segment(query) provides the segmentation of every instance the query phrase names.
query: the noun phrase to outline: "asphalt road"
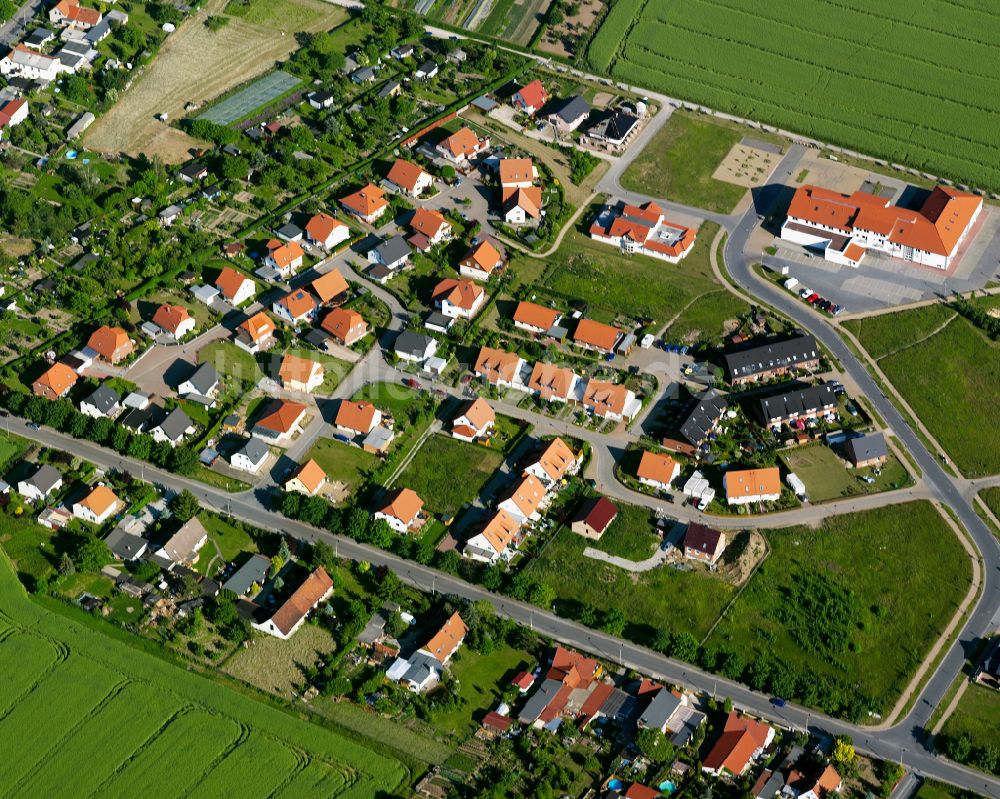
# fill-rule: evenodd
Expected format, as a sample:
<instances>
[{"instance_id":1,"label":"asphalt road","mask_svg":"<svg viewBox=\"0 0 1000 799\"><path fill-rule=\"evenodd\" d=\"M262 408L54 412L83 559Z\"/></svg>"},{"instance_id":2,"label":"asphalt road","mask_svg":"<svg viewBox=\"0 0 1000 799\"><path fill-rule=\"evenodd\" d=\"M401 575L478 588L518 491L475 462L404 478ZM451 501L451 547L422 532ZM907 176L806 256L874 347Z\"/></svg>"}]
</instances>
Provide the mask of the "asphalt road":
<instances>
[{"instance_id":1,"label":"asphalt road","mask_svg":"<svg viewBox=\"0 0 1000 799\"><path fill-rule=\"evenodd\" d=\"M29 0L20 6L17 12L0 27L0 45L11 46L21 39L28 23L43 5L43 0Z\"/></svg>"}]
</instances>

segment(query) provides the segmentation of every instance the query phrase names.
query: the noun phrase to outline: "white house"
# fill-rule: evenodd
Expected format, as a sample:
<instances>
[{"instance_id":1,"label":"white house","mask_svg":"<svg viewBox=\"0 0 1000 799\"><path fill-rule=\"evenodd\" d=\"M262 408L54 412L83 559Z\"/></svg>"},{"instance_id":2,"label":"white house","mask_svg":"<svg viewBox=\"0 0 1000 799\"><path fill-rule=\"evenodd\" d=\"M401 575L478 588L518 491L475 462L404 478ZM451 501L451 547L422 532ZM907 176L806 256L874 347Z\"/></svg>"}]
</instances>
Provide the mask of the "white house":
<instances>
[{"instance_id":1,"label":"white house","mask_svg":"<svg viewBox=\"0 0 1000 799\"><path fill-rule=\"evenodd\" d=\"M90 396L80 401L80 413L93 418L100 418L105 417L114 418L122 411L121 399L117 392L106 385L100 385Z\"/></svg>"},{"instance_id":2,"label":"white house","mask_svg":"<svg viewBox=\"0 0 1000 799\"><path fill-rule=\"evenodd\" d=\"M482 398L478 398L465 403L461 408L458 415L452 420L452 437L468 442L488 437L494 428L495 422L495 412L486 400Z\"/></svg>"},{"instance_id":3,"label":"white house","mask_svg":"<svg viewBox=\"0 0 1000 799\"><path fill-rule=\"evenodd\" d=\"M252 279L231 267L226 266L215 281L215 286L231 305L238 307L253 297L256 291L256 284Z\"/></svg>"},{"instance_id":4,"label":"white house","mask_svg":"<svg viewBox=\"0 0 1000 799\"><path fill-rule=\"evenodd\" d=\"M307 223L305 229L306 235L309 241L328 250L332 249L350 238L350 229L346 224L325 213L320 212L313 216Z\"/></svg>"},{"instance_id":5,"label":"white house","mask_svg":"<svg viewBox=\"0 0 1000 799\"><path fill-rule=\"evenodd\" d=\"M540 518L547 491L543 483L535 475L528 474L508 492L505 498L497 506L498 510L504 510L523 524L529 521L536 521Z\"/></svg>"},{"instance_id":6,"label":"white house","mask_svg":"<svg viewBox=\"0 0 1000 799\"><path fill-rule=\"evenodd\" d=\"M0 62L0 72L5 78L18 77L33 81L48 82L55 80L60 70L61 61L57 58L34 52L18 43Z\"/></svg>"},{"instance_id":7,"label":"white house","mask_svg":"<svg viewBox=\"0 0 1000 799\"><path fill-rule=\"evenodd\" d=\"M625 254L640 254L666 261L670 263L676 263L689 254L695 244L696 230L666 220L659 206L651 201L639 206L623 203L613 206L604 206L590 228L591 239L620 248Z\"/></svg>"},{"instance_id":8,"label":"white house","mask_svg":"<svg viewBox=\"0 0 1000 799\"><path fill-rule=\"evenodd\" d=\"M472 319L478 313L486 302L487 296L483 288L470 280L462 279L446 278L438 283L433 292L432 298L435 305L446 317Z\"/></svg>"},{"instance_id":9,"label":"white house","mask_svg":"<svg viewBox=\"0 0 1000 799\"><path fill-rule=\"evenodd\" d=\"M268 446L260 439L251 437L241 448L232 455L230 465L235 469L253 474L257 474L267 459L270 453Z\"/></svg>"},{"instance_id":10,"label":"white house","mask_svg":"<svg viewBox=\"0 0 1000 799\"><path fill-rule=\"evenodd\" d=\"M293 291L273 302L272 311L278 318L293 326L314 320L318 312L318 304L310 293L300 288Z\"/></svg>"},{"instance_id":11,"label":"white house","mask_svg":"<svg viewBox=\"0 0 1000 799\"><path fill-rule=\"evenodd\" d=\"M521 527L521 520L501 508L492 516L477 534L469 538L463 551L464 556L473 560L492 564L509 559L514 553L513 545L516 541Z\"/></svg>"},{"instance_id":12,"label":"white house","mask_svg":"<svg viewBox=\"0 0 1000 799\"><path fill-rule=\"evenodd\" d=\"M332 594L334 589L332 580L321 565L282 603L269 619L259 623L253 622L252 626L260 631L284 640L289 639L304 623L309 613Z\"/></svg>"},{"instance_id":13,"label":"white house","mask_svg":"<svg viewBox=\"0 0 1000 799\"><path fill-rule=\"evenodd\" d=\"M423 506L423 501L412 489L404 488L392 493L388 498L374 514L374 518L386 521L395 532L404 534L410 529L416 526L421 517L421 513Z\"/></svg>"},{"instance_id":14,"label":"white house","mask_svg":"<svg viewBox=\"0 0 1000 799\"><path fill-rule=\"evenodd\" d=\"M28 501L46 501L51 494L60 489L64 485L61 473L47 464L37 465L31 476L20 480L17 485L17 492Z\"/></svg>"},{"instance_id":15,"label":"white house","mask_svg":"<svg viewBox=\"0 0 1000 799\"><path fill-rule=\"evenodd\" d=\"M414 363L422 363L437 353L438 341L432 337L404 330L397 338L394 344L394 353L402 360Z\"/></svg>"},{"instance_id":16,"label":"white house","mask_svg":"<svg viewBox=\"0 0 1000 799\"><path fill-rule=\"evenodd\" d=\"M121 503L112 490L103 485L97 485L85 498L73 504L73 513L75 517L94 524L102 524L115 513Z\"/></svg>"}]
</instances>

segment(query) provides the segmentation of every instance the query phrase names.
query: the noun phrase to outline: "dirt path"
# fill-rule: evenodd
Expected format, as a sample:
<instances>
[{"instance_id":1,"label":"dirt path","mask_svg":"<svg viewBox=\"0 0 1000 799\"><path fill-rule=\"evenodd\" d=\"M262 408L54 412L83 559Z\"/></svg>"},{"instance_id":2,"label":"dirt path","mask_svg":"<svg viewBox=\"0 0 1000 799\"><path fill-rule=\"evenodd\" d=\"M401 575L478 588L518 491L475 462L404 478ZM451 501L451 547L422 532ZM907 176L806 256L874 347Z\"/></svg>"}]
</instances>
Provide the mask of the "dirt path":
<instances>
[{"instance_id":1,"label":"dirt path","mask_svg":"<svg viewBox=\"0 0 1000 799\"><path fill-rule=\"evenodd\" d=\"M186 160L190 148L198 146L198 142L181 131L155 118L165 112L172 121L184 117L187 102L200 105L219 96L229 89L266 72L298 46L293 30L286 31L263 25L254 25L233 16L223 29L212 32L204 24L208 16L221 14L227 0L206 0L204 7L190 16L166 40L157 55L111 110L92 125L85 136L85 144L90 150L157 156L169 164ZM275 0L288 5L289 27L309 32L329 29L347 18L347 12L340 7L312 0ZM300 26L294 22L306 18L310 20Z\"/></svg>"},{"instance_id":2,"label":"dirt path","mask_svg":"<svg viewBox=\"0 0 1000 799\"><path fill-rule=\"evenodd\" d=\"M875 360L881 360L907 350L926 341L943 330L960 315L956 312L953 316L950 317L931 331L922 337L892 351L885 353Z\"/></svg>"}]
</instances>

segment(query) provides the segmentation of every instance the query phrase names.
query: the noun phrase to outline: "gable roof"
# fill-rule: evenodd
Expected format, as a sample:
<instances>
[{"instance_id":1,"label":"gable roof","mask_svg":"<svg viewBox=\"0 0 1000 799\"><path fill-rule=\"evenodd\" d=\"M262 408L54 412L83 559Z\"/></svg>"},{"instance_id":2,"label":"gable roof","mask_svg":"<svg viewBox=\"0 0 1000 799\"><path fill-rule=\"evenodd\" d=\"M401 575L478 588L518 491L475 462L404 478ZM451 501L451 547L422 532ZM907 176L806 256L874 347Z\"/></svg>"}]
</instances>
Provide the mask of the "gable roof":
<instances>
[{"instance_id":1,"label":"gable roof","mask_svg":"<svg viewBox=\"0 0 1000 799\"><path fill-rule=\"evenodd\" d=\"M191 375L183 382L190 382L196 392L203 395L207 395L215 386L219 381L219 375L213 364L209 361L205 361L199 365Z\"/></svg>"},{"instance_id":2,"label":"gable roof","mask_svg":"<svg viewBox=\"0 0 1000 799\"><path fill-rule=\"evenodd\" d=\"M349 290L348 282L337 269L333 270L315 279L309 284L311 289L317 296L321 302L326 303Z\"/></svg>"},{"instance_id":3,"label":"gable roof","mask_svg":"<svg viewBox=\"0 0 1000 799\"><path fill-rule=\"evenodd\" d=\"M359 325L366 329L367 325L362 315L353 309L335 308L326 315L321 325L322 329L345 341L350 332Z\"/></svg>"},{"instance_id":4,"label":"gable roof","mask_svg":"<svg viewBox=\"0 0 1000 799\"><path fill-rule=\"evenodd\" d=\"M564 99L552 113L568 125L580 118L588 115L591 109L586 100L580 95L574 95L574 96Z\"/></svg>"},{"instance_id":5,"label":"gable roof","mask_svg":"<svg viewBox=\"0 0 1000 799\"><path fill-rule=\"evenodd\" d=\"M589 319L580 319L573 334L574 342L584 344L607 351L611 351L622 334L622 331L614 327Z\"/></svg>"},{"instance_id":6,"label":"gable roof","mask_svg":"<svg viewBox=\"0 0 1000 799\"><path fill-rule=\"evenodd\" d=\"M175 334L181 323L191 318L187 309L181 306L168 303L163 303L157 310L152 319L153 323L162 329Z\"/></svg>"},{"instance_id":7,"label":"gable roof","mask_svg":"<svg viewBox=\"0 0 1000 799\"><path fill-rule=\"evenodd\" d=\"M466 126L444 139L439 145L450 152L454 157L469 157L477 152L479 145L479 140L475 133L468 127Z\"/></svg>"},{"instance_id":8,"label":"gable roof","mask_svg":"<svg viewBox=\"0 0 1000 799\"><path fill-rule=\"evenodd\" d=\"M722 736L718 740L703 761L703 766L716 770L725 769L731 773L737 775L742 773L756 750L765 746L770 728L765 723L743 716L734 711L727 717Z\"/></svg>"},{"instance_id":9,"label":"gable roof","mask_svg":"<svg viewBox=\"0 0 1000 799\"><path fill-rule=\"evenodd\" d=\"M258 438L250 437L245 443L236 453L243 454L251 463L258 464L262 462L268 455L270 451L267 445Z\"/></svg>"},{"instance_id":10,"label":"gable roof","mask_svg":"<svg viewBox=\"0 0 1000 799\"><path fill-rule=\"evenodd\" d=\"M234 299L237 293L247 281L253 282L252 280L232 267L226 266L221 272L215 281L215 285L226 298L230 300Z\"/></svg>"},{"instance_id":11,"label":"gable roof","mask_svg":"<svg viewBox=\"0 0 1000 799\"><path fill-rule=\"evenodd\" d=\"M49 464L39 464L30 477L26 478L25 482L36 488L43 493L47 493L52 490L54 486L62 480L62 474Z\"/></svg>"},{"instance_id":12,"label":"gable roof","mask_svg":"<svg viewBox=\"0 0 1000 799\"><path fill-rule=\"evenodd\" d=\"M298 241L288 241L270 250L270 256L279 269L283 269L289 266L296 260L303 257L304 252Z\"/></svg>"},{"instance_id":13,"label":"gable roof","mask_svg":"<svg viewBox=\"0 0 1000 799\"><path fill-rule=\"evenodd\" d=\"M192 559L196 551L196 547L203 539L207 538L207 531L196 515L183 524L164 544L162 548L173 562L177 563Z\"/></svg>"},{"instance_id":14,"label":"gable roof","mask_svg":"<svg viewBox=\"0 0 1000 799\"><path fill-rule=\"evenodd\" d=\"M339 404L335 418L335 425L360 432L366 433L370 430L378 410L371 402L342 400Z\"/></svg>"},{"instance_id":15,"label":"gable roof","mask_svg":"<svg viewBox=\"0 0 1000 799\"><path fill-rule=\"evenodd\" d=\"M256 422L256 426L282 434L290 431L307 409L304 404L288 400L276 399L268 408L265 414Z\"/></svg>"},{"instance_id":16,"label":"gable roof","mask_svg":"<svg viewBox=\"0 0 1000 799\"><path fill-rule=\"evenodd\" d=\"M56 362L34 382L36 385L40 385L47 388L57 396L61 396L78 381L78 375L74 370L65 364L60 362Z\"/></svg>"},{"instance_id":17,"label":"gable roof","mask_svg":"<svg viewBox=\"0 0 1000 799\"><path fill-rule=\"evenodd\" d=\"M517 93L526 105L536 109L540 108L546 101L547 96L541 80L537 79L520 88Z\"/></svg>"},{"instance_id":18,"label":"gable roof","mask_svg":"<svg viewBox=\"0 0 1000 799\"><path fill-rule=\"evenodd\" d=\"M585 391L583 402L585 406L592 407L595 413L602 416L608 413L622 415L628 400L629 391L625 385L591 379L588 383Z\"/></svg>"},{"instance_id":19,"label":"gable roof","mask_svg":"<svg viewBox=\"0 0 1000 799\"><path fill-rule=\"evenodd\" d=\"M487 424L495 422L496 415L493 409L486 400L481 397L477 397L476 399L466 402L459 410L455 418L465 417L475 426L477 430L482 430Z\"/></svg>"},{"instance_id":20,"label":"gable roof","mask_svg":"<svg viewBox=\"0 0 1000 799\"><path fill-rule=\"evenodd\" d=\"M172 410L157 426L169 440L174 441L180 439L193 424L189 416L179 407Z\"/></svg>"},{"instance_id":21,"label":"gable roof","mask_svg":"<svg viewBox=\"0 0 1000 799\"><path fill-rule=\"evenodd\" d=\"M95 351L103 358L110 361L118 349L129 344L130 340L129 335L122 328L103 325L93 332L87 341L87 346Z\"/></svg>"},{"instance_id":22,"label":"gable roof","mask_svg":"<svg viewBox=\"0 0 1000 799\"><path fill-rule=\"evenodd\" d=\"M100 516L114 507L119 503L119 499L111 489L103 485L97 485L90 492L80 503L84 507L92 511L96 516Z\"/></svg>"},{"instance_id":23,"label":"gable roof","mask_svg":"<svg viewBox=\"0 0 1000 799\"><path fill-rule=\"evenodd\" d=\"M286 308L292 319L298 319L316 309L317 304L313 296L304 290L300 288L294 289L279 300L278 304Z\"/></svg>"},{"instance_id":24,"label":"gable roof","mask_svg":"<svg viewBox=\"0 0 1000 799\"><path fill-rule=\"evenodd\" d=\"M521 359L518 354L487 347L482 347L477 358L474 368L474 372L487 378L488 382L496 382L500 379L511 383L516 376Z\"/></svg>"},{"instance_id":25,"label":"gable roof","mask_svg":"<svg viewBox=\"0 0 1000 799\"><path fill-rule=\"evenodd\" d=\"M540 465L545 473L553 480L559 480L564 476L576 460L576 456L572 450L562 438L556 437L549 442L542 451L535 462Z\"/></svg>"},{"instance_id":26,"label":"gable roof","mask_svg":"<svg viewBox=\"0 0 1000 799\"><path fill-rule=\"evenodd\" d=\"M440 629L427 643L423 648L441 663L445 663L458 648L468 631L468 627L461 618L458 612L454 612Z\"/></svg>"},{"instance_id":27,"label":"gable roof","mask_svg":"<svg viewBox=\"0 0 1000 799\"><path fill-rule=\"evenodd\" d=\"M520 482L513 486L505 497L504 501L510 499L524 517L529 517L537 511L546 495L546 489L539 479L533 475L529 474L522 478Z\"/></svg>"},{"instance_id":28,"label":"gable roof","mask_svg":"<svg viewBox=\"0 0 1000 799\"><path fill-rule=\"evenodd\" d=\"M510 183L518 183L526 181L533 181L534 177L534 167L531 158L504 158L499 161L498 171L501 185L505 186Z\"/></svg>"},{"instance_id":29,"label":"gable roof","mask_svg":"<svg viewBox=\"0 0 1000 799\"><path fill-rule=\"evenodd\" d=\"M557 322L561 316L560 312L554 309L548 308L529 301L519 301L512 319L516 322L546 331L550 330Z\"/></svg>"},{"instance_id":30,"label":"gable roof","mask_svg":"<svg viewBox=\"0 0 1000 799\"><path fill-rule=\"evenodd\" d=\"M503 509L498 509L489 519L479 532L484 537L494 551L499 554L505 551L515 539L520 527L518 519Z\"/></svg>"},{"instance_id":31,"label":"gable roof","mask_svg":"<svg viewBox=\"0 0 1000 799\"><path fill-rule=\"evenodd\" d=\"M859 462L877 458L883 458L889 456L885 439L881 431L850 439L845 446L849 454L853 455L854 459Z\"/></svg>"},{"instance_id":32,"label":"gable roof","mask_svg":"<svg viewBox=\"0 0 1000 799\"><path fill-rule=\"evenodd\" d=\"M369 182L360 190L341 199L341 204L360 216L367 217L388 206L388 201L385 200L384 193L380 188Z\"/></svg>"},{"instance_id":33,"label":"gable roof","mask_svg":"<svg viewBox=\"0 0 1000 799\"><path fill-rule=\"evenodd\" d=\"M604 496L599 496L583 501L573 521L582 521L599 534L603 534L618 515L618 508Z\"/></svg>"},{"instance_id":34,"label":"gable roof","mask_svg":"<svg viewBox=\"0 0 1000 799\"><path fill-rule=\"evenodd\" d=\"M557 397L567 398L576 378L575 374L571 369L554 364L537 361L534 365L528 383L528 388L539 392L543 399Z\"/></svg>"},{"instance_id":35,"label":"gable roof","mask_svg":"<svg viewBox=\"0 0 1000 799\"><path fill-rule=\"evenodd\" d=\"M305 227L305 231L310 238L317 241L324 241L336 230L340 228L347 228L348 226L344 223L323 212L320 212L311 217L308 221Z\"/></svg>"},{"instance_id":36,"label":"gable roof","mask_svg":"<svg viewBox=\"0 0 1000 799\"><path fill-rule=\"evenodd\" d=\"M327 478L326 474L324 471L314 459L310 459L299 467L294 476L310 493L315 493Z\"/></svg>"},{"instance_id":37,"label":"gable roof","mask_svg":"<svg viewBox=\"0 0 1000 799\"><path fill-rule=\"evenodd\" d=\"M422 207L420 207L415 212L409 224L412 229L419 233L422 233L429 238L431 238L438 234L442 227L451 227L450 223L440 212Z\"/></svg>"},{"instance_id":38,"label":"gable roof","mask_svg":"<svg viewBox=\"0 0 1000 799\"><path fill-rule=\"evenodd\" d=\"M705 440L718 421L726 411L728 407L726 399L713 389L708 389L698 400L679 427L679 432L684 439L694 446L700 446Z\"/></svg>"},{"instance_id":39,"label":"gable roof","mask_svg":"<svg viewBox=\"0 0 1000 799\"><path fill-rule=\"evenodd\" d=\"M494 244L488 238L484 238L479 244L469 250L463 259L488 274L501 266L503 261L503 257Z\"/></svg>"},{"instance_id":40,"label":"gable roof","mask_svg":"<svg viewBox=\"0 0 1000 799\"><path fill-rule=\"evenodd\" d=\"M727 498L733 498L762 495L781 494L780 473L778 467L768 467L758 469L730 470L725 473L725 485Z\"/></svg>"},{"instance_id":41,"label":"gable roof","mask_svg":"<svg viewBox=\"0 0 1000 799\"><path fill-rule=\"evenodd\" d=\"M283 383L293 381L307 383L316 371L323 372L323 366L319 362L287 353L284 357L279 368L279 376Z\"/></svg>"},{"instance_id":42,"label":"gable roof","mask_svg":"<svg viewBox=\"0 0 1000 799\"><path fill-rule=\"evenodd\" d=\"M637 470L637 477L651 480L663 484L668 484L678 463L669 455L647 451L643 451Z\"/></svg>"},{"instance_id":43,"label":"gable roof","mask_svg":"<svg viewBox=\"0 0 1000 799\"><path fill-rule=\"evenodd\" d=\"M274 324L270 318L262 310L240 323L239 328L247 333L248 336L255 342L267 335L274 332L275 328Z\"/></svg>"},{"instance_id":44,"label":"gable roof","mask_svg":"<svg viewBox=\"0 0 1000 799\"><path fill-rule=\"evenodd\" d=\"M101 385L84 400L88 404L98 409L101 413L106 414L120 403L121 399L120 395L106 383Z\"/></svg>"},{"instance_id":45,"label":"gable roof","mask_svg":"<svg viewBox=\"0 0 1000 799\"><path fill-rule=\"evenodd\" d=\"M402 332L396 339L393 348L395 353L401 353L415 357L423 357L427 351L429 346L436 341L432 337L407 330Z\"/></svg>"},{"instance_id":46,"label":"gable roof","mask_svg":"<svg viewBox=\"0 0 1000 799\"><path fill-rule=\"evenodd\" d=\"M535 218L540 217L542 204L542 189L538 185L518 188L503 188L502 195L502 203L506 210L516 207L523 209L528 216Z\"/></svg>"},{"instance_id":47,"label":"gable roof","mask_svg":"<svg viewBox=\"0 0 1000 799\"><path fill-rule=\"evenodd\" d=\"M82 6L77 0L60 0L52 10L59 11L64 17L70 20L93 26L98 24L102 18L101 12L95 9Z\"/></svg>"},{"instance_id":48,"label":"gable roof","mask_svg":"<svg viewBox=\"0 0 1000 799\"><path fill-rule=\"evenodd\" d=\"M405 523L411 522L421 510L424 504L422 499L412 490L408 488L402 488L394 492L390 497L378 510L384 514L397 519Z\"/></svg>"},{"instance_id":49,"label":"gable roof","mask_svg":"<svg viewBox=\"0 0 1000 799\"><path fill-rule=\"evenodd\" d=\"M697 522L691 522L686 530L683 541L684 547L696 550L710 555L716 551L723 535L720 531Z\"/></svg>"},{"instance_id":50,"label":"gable roof","mask_svg":"<svg viewBox=\"0 0 1000 799\"><path fill-rule=\"evenodd\" d=\"M800 363L812 361L820 358L820 352L814 337L806 334L798 334L785 339L772 340L744 349L724 354L723 359L727 372L731 378L752 376L779 367L790 367Z\"/></svg>"},{"instance_id":51,"label":"gable roof","mask_svg":"<svg viewBox=\"0 0 1000 799\"><path fill-rule=\"evenodd\" d=\"M396 235L381 242L374 248L383 262L387 264L392 264L410 255L411 250L405 239L402 235Z\"/></svg>"},{"instance_id":52,"label":"gable roof","mask_svg":"<svg viewBox=\"0 0 1000 799\"><path fill-rule=\"evenodd\" d=\"M321 566L314 570L309 576L283 604L275 611L270 620L286 637L295 627L313 608L320 601L333 590L333 584L331 579L324 568Z\"/></svg>"},{"instance_id":53,"label":"gable roof","mask_svg":"<svg viewBox=\"0 0 1000 799\"><path fill-rule=\"evenodd\" d=\"M469 311L473 309L484 293L484 289L470 280L450 278L446 278L438 283L432 294L433 299L440 302L447 301L454 306Z\"/></svg>"},{"instance_id":54,"label":"gable roof","mask_svg":"<svg viewBox=\"0 0 1000 799\"><path fill-rule=\"evenodd\" d=\"M394 184L412 192L415 188L422 175L430 176L423 168L409 161L397 157L386 178Z\"/></svg>"}]
</instances>

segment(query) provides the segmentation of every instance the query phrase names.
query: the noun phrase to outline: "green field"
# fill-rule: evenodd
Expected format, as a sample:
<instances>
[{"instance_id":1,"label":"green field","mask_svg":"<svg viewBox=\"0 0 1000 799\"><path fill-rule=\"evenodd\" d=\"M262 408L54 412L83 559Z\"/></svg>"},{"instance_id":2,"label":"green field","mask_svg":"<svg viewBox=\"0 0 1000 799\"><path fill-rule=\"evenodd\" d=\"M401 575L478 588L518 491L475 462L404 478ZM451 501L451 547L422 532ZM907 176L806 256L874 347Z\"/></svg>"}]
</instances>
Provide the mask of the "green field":
<instances>
[{"instance_id":1,"label":"green field","mask_svg":"<svg viewBox=\"0 0 1000 799\"><path fill-rule=\"evenodd\" d=\"M263 373L254 356L227 340L218 340L208 344L199 351L197 356L200 363L208 362L212 363L221 376L234 378L242 382L251 382L255 383L263 377Z\"/></svg>"},{"instance_id":2,"label":"green field","mask_svg":"<svg viewBox=\"0 0 1000 799\"><path fill-rule=\"evenodd\" d=\"M433 435L425 442L398 479L398 486L411 488L424 500L426 507L436 515L453 517L464 504L476 498L503 461L501 453L481 445L463 442L446 435Z\"/></svg>"},{"instance_id":3,"label":"green field","mask_svg":"<svg viewBox=\"0 0 1000 799\"><path fill-rule=\"evenodd\" d=\"M928 779L925 779L915 795L915 799L978 799L979 795L974 793L962 790L954 786Z\"/></svg>"},{"instance_id":4,"label":"green field","mask_svg":"<svg viewBox=\"0 0 1000 799\"><path fill-rule=\"evenodd\" d=\"M164 784L179 796L218 797L230 795L237 784L241 796L371 796L395 790L407 777L406 769L396 760L176 666L98 630L94 620L82 613L74 620L28 600L5 556L0 555L1 660L5 665L5 690L0 701L0 744L7 758L0 775L0 794L38 797L64 795L70 782L74 794L119 797L162 794Z\"/></svg>"},{"instance_id":5,"label":"green field","mask_svg":"<svg viewBox=\"0 0 1000 799\"><path fill-rule=\"evenodd\" d=\"M659 631L689 632L699 639L705 635L732 595L733 585L700 572L685 572L668 568L660 568L635 575L618 567L584 556L582 551L593 543L563 527L527 567L527 573L555 591L557 609L561 615L577 617L583 602L601 610L614 606L621 609L627 618L626 636L639 642L650 643Z\"/></svg>"},{"instance_id":6,"label":"green field","mask_svg":"<svg viewBox=\"0 0 1000 799\"><path fill-rule=\"evenodd\" d=\"M985 770L991 769L989 764L977 760L978 751L990 746L993 750L994 763L991 770L1000 774L1000 761L996 761L996 747L1000 734L1000 691L976 684L971 684L961 698L953 714L949 716L942 728L941 735L947 738L964 737L971 743L972 750L965 762ZM939 750L943 741L938 741Z\"/></svg>"},{"instance_id":7,"label":"green field","mask_svg":"<svg viewBox=\"0 0 1000 799\"><path fill-rule=\"evenodd\" d=\"M419 396L419 392L401 384L385 382L367 384L351 398L356 401L363 400L370 402L384 412L390 413L393 417L404 418L412 402Z\"/></svg>"},{"instance_id":8,"label":"green field","mask_svg":"<svg viewBox=\"0 0 1000 799\"><path fill-rule=\"evenodd\" d=\"M1000 31L992 5L931 2L917 5L899 0L876 5L860 0L832 4L819 0L803 0L791 5L781 0L687 0L681 3L619 0L593 38L587 54L591 67L631 84L648 87L742 117L753 119L983 188L1000 189L1000 163L995 132L1000 122L1000 80L992 66L1000 60Z\"/></svg>"},{"instance_id":9,"label":"green field","mask_svg":"<svg viewBox=\"0 0 1000 799\"><path fill-rule=\"evenodd\" d=\"M599 540L590 542L592 547L629 560L642 561L651 556L659 542L659 537L655 535L652 514L648 508L620 503L616 503L619 511L618 515Z\"/></svg>"},{"instance_id":10,"label":"green field","mask_svg":"<svg viewBox=\"0 0 1000 799\"><path fill-rule=\"evenodd\" d=\"M956 312L944 304L936 303L900 313L889 313L845 321L844 326L852 332L864 345L866 349L873 358L880 359L891 353L913 346L915 342L925 338L956 316ZM905 324L899 323L900 317L905 318Z\"/></svg>"},{"instance_id":11,"label":"green field","mask_svg":"<svg viewBox=\"0 0 1000 799\"><path fill-rule=\"evenodd\" d=\"M863 494L876 493L909 484L907 472L897 458L891 454L878 476L870 468L858 469L848 468L838 455L829 448L820 444L785 450L780 456L789 471L795 473L805 484L810 502L814 503ZM875 483L869 484L861 480L861 476L875 478Z\"/></svg>"},{"instance_id":12,"label":"green field","mask_svg":"<svg viewBox=\"0 0 1000 799\"><path fill-rule=\"evenodd\" d=\"M214 513L201 512L199 518L209 535L209 541L199 554L199 559L196 565L199 572L207 574L210 563L215 560L214 571L224 565L217 558L216 546L224 561L231 561L242 552L255 552L257 548L256 544L247 532Z\"/></svg>"},{"instance_id":13,"label":"green field","mask_svg":"<svg viewBox=\"0 0 1000 799\"><path fill-rule=\"evenodd\" d=\"M1000 473L1000 426L995 424L995 410L991 402L984 402L983 398L1000 396L1000 343L991 341L965 318L958 317L916 346L897 351L878 360L879 366L966 477L979 477ZM891 325L900 330L910 331L911 314L916 314L917 328L934 330L936 326L927 317L926 308L877 317L879 324L860 328L859 339L864 346L879 351L893 351L897 334L887 332Z\"/></svg>"},{"instance_id":14,"label":"green field","mask_svg":"<svg viewBox=\"0 0 1000 799\"><path fill-rule=\"evenodd\" d=\"M971 578L970 560L954 534L930 502L914 502L827 519L819 529L799 527L767 533L770 554L739 599L713 633L707 644L737 650L748 664L756 659L779 661L792 672L807 677L812 684L824 679L852 687L861 696L873 698L883 711L890 708L962 601Z\"/></svg>"},{"instance_id":15,"label":"green field","mask_svg":"<svg viewBox=\"0 0 1000 799\"><path fill-rule=\"evenodd\" d=\"M308 454L307 458L315 459L324 471L330 481L346 483L352 491L362 483L367 475L380 462L376 456L361 449L332 439L320 438Z\"/></svg>"},{"instance_id":16,"label":"green field","mask_svg":"<svg viewBox=\"0 0 1000 799\"><path fill-rule=\"evenodd\" d=\"M1000 518L1000 487L983 488L979 493L980 496L994 515Z\"/></svg>"},{"instance_id":17,"label":"green field","mask_svg":"<svg viewBox=\"0 0 1000 799\"><path fill-rule=\"evenodd\" d=\"M643 256L627 256L610 246L594 241L574 230L568 233L559 249L551 257L540 285L550 291L557 304L565 305L574 300L582 300L589 305L588 316L610 324L620 315L631 319L651 318L655 329L664 325L687 307L688 319L695 319L701 337L708 339L721 336L723 322L746 312L749 308L741 301L718 303L717 292L722 288L713 276L709 259L710 245L718 229L713 223L701 225L693 251L676 266ZM516 272L521 260L516 255L512 260ZM683 322L670 329L680 334ZM702 298L708 303L702 307Z\"/></svg>"},{"instance_id":18,"label":"green field","mask_svg":"<svg viewBox=\"0 0 1000 799\"><path fill-rule=\"evenodd\" d=\"M729 213L747 191L745 187L713 179L712 174L733 146L740 141L744 134L737 126L718 122L675 110L667 122L622 174L622 185L626 188L648 196L671 200L723 213Z\"/></svg>"}]
</instances>

